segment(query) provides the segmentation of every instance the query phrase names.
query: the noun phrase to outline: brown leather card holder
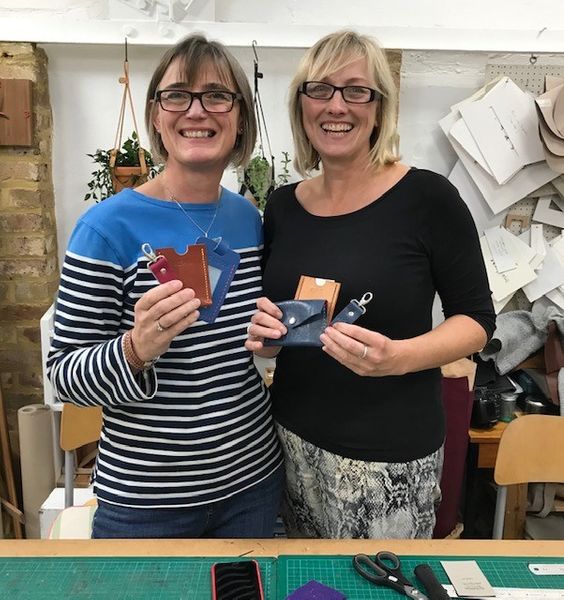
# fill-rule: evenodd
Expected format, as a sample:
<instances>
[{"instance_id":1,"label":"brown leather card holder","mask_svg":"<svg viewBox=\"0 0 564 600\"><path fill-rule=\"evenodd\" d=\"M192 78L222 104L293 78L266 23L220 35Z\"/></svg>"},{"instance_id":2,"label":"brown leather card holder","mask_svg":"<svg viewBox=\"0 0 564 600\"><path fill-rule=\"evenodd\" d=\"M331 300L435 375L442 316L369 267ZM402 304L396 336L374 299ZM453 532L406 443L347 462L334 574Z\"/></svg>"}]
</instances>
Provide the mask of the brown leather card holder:
<instances>
[{"instance_id":1,"label":"brown leather card holder","mask_svg":"<svg viewBox=\"0 0 564 600\"><path fill-rule=\"evenodd\" d=\"M327 321L331 322L341 285L340 283L333 280L314 277L305 275L301 275L295 295L295 300L325 300L327 303Z\"/></svg>"},{"instance_id":2,"label":"brown leather card holder","mask_svg":"<svg viewBox=\"0 0 564 600\"><path fill-rule=\"evenodd\" d=\"M174 248L160 248L155 251L157 255L164 257L170 271L168 280L177 278L181 280L185 287L193 289L196 297L201 300L201 306L206 307L212 305L212 297L209 276L206 245L202 244L193 244L188 246L184 254L178 254Z\"/></svg>"}]
</instances>

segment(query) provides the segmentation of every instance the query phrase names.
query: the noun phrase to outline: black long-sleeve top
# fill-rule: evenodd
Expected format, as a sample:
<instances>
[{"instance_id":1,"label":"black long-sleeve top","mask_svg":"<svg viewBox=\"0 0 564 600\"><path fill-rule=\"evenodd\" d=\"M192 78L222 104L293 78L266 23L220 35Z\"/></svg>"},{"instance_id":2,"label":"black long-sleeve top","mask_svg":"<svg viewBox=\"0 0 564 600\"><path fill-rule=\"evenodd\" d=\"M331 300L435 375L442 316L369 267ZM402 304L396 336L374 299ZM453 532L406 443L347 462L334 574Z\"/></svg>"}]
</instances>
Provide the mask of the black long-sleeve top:
<instances>
[{"instance_id":1,"label":"black long-sleeve top","mask_svg":"<svg viewBox=\"0 0 564 600\"><path fill-rule=\"evenodd\" d=\"M469 316L481 325L490 338L495 327L495 315L478 237L471 214L455 188L443 177L427 170L411 169L399 182L379 198L358 211L339 216L323 217L308 214L295 197L296 184L284 186L271 195L265 211L264 292L273 302L294 298L300 274L335 280L342 284L335 315L349 302L369 291L375 296L356 324L395 339L408 339L432 330L432 305L436 293L440 295L445 318L460 314ZM369 461L405 462L428 455L441 446L445 432L441 396L440 369L434 368L401 376L367 377L358 376L318 348L283 348L278 356L274 383L271 387L275 418L285 427L317 446L345 457Z\"/></svg>"}]
</instances>

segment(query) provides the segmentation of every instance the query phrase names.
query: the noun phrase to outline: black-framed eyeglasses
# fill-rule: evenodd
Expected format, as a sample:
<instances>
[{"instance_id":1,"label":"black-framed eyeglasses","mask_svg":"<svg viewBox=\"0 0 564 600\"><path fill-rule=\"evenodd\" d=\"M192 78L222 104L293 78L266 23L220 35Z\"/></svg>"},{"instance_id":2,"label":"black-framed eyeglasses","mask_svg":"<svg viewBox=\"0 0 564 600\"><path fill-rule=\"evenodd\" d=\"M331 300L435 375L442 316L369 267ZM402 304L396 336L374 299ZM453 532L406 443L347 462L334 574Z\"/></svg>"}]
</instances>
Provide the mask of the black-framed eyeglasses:
<instances>
[{"instance_id":1,"label":"black-framed eyeglasses","mask_svg":"<svg viewBox=\"0 0 564 600\"><path fill-rule=\"evenodd\" d=\"M336 91L340 92L345 102L356 104L366 104L382 97L382 94L376 90L365 86L354 85L342 86L336 86L325 82L311 81L305 81L300 86L298 92L317 100L328 100L332 99Z\"/></svg>"},{"instance_id":2,"label":"black-framed eyeglasses","mask_svg":"<svg viewBox=\"0 0 564 600\"><path fill-rule=\"evenodd\" d=\"M183 112L188 111L196 97L199 100L204 110L210 113L226 113L231 111L235 101L242 98L242 94L224 90L213 90L201 92L194 92L185 90L169 89L156 91L155 100L158 101L163 110L171 112Z\"/></svg>"}]
</instances>

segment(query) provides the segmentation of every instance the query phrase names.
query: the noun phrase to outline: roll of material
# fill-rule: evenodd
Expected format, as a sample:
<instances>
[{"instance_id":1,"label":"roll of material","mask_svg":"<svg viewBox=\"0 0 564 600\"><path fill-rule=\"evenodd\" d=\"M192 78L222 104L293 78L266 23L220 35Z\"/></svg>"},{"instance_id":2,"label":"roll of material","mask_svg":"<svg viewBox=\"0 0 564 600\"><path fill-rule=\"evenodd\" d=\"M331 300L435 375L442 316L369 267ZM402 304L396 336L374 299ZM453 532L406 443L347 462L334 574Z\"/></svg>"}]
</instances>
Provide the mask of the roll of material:
<instances>
[{"instance_id":1,"label":"roll of material","mask_svg":"<svg viewBox=\"0 0 564 600\"><path fill-rule=\"evenodd\" d=\"M25 519L26 538L40 538L39 510L45 500L55 486L53 439L53 425L52 412L49 406L41 404L35 404L22 407L18 411L18 421L23 500Z\"/></svg>"}]
</instances>

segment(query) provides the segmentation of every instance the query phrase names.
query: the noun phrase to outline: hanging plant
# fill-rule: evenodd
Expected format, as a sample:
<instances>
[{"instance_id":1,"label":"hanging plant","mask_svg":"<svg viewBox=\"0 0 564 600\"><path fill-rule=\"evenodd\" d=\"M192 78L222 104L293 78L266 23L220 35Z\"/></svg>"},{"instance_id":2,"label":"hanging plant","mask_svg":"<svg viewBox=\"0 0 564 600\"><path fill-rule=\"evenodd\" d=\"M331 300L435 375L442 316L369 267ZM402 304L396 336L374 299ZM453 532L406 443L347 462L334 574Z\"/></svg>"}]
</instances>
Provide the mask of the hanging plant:
<instances>
[{"instance_id":1,"label":"hanging plant","mask_svg":"<svg viewBox=\"0 0 564 600\"><path fill-rule=\"evenodd\" d=\"M241 186L240 193L255 203L259 210L264 211L268 197L273 190L289 182L290 174L288 167L291 161L288 152L283 151L280 162L281 168L280 172L276 175L273 168L274 162L274 156L270 162L260 153L252 157L247 166L239 176L239 182Z\"/></svg>"},{"instance_id":2,"label":"hanging plant","mask_svg":"<svg viewBox=\"0 0 564 600\"><path fill-rule=\"evenodd\" d=\"M127 57L127 38L125 46L124 75L118 79L124 86L120 111L115 139L113 148L109 150L98 149L94 154L88 154L98 165L97 170L92 172L92 178L88 185L89 191L85 196L84 200L94 199L97 203L103 200L127 187L136 187L154 176L160 171L161 167L155 165L149 152L140 145L138 130L129 82L129 65ZM134 129L130 137L122 143L123 128L127 103L129 103L134 125Z\"/></svg>"},{"instance_id":3,"label":"hanging plant","mask_svg":"<svg viewBox=\"0 0 564 600\"><path fill-rule=\"evenodd\" d=\"M85 202L91 199L99 202L111 196L120 191L125 187L135 187L158 174L162 169L162 165L155 165L150 152L140 147L138 136L134 130L115 154L115 163L113 167L111 165L114 149L107 150L99 149L93 154L87 154L97 165L97 169L92 172L92 178L88 185L89 191L84 198ZM145 164L144 169L141 165L141 156Z\"/></svg>"},{"instance_id":4,"label":"hanging plant","mask_svg":"<svg viewBox=\"0 0 564 600\"><path fill-rule=\"evenodd\" d=\"M281 168L280 174L276 177L275 168L275 160L271 148L270 141L260 95L258 80L264 77L258 68L258 56L256 50L256 41L252 41L252 46L255 57L254 62L254 110L258 128L259 144L256 152L242 172L238 174L240 189L239 193L255 203L259 210L263 211L270 193L279 186L288 182L290 175L288 167L291 161L288 152L282 151ZM266 158L264 150L265 143L271 159Z\"/></svg>"}]
</instances>

